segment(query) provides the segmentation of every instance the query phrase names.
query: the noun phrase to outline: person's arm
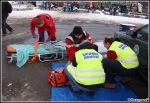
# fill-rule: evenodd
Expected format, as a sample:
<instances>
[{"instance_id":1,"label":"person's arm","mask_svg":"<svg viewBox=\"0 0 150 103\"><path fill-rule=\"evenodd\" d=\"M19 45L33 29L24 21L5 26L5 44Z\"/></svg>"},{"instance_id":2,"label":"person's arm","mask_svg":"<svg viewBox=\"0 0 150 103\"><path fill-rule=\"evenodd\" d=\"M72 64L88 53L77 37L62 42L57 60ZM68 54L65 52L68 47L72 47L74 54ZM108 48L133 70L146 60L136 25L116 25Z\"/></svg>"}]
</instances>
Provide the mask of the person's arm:
<instances>
[{"instance_id":1,"label":"person's arm","mask_svg":"<svg viewBox=\"0 0 150 103\"><path fill-rule=\"evenodd\" d=\"M115 60L117 57L117 55L115 51L108 51L107 54L107 58Z\"/></svg>"},{"instance_id":2,"label":"person's arm","mask_svg":"<svg viewBox=\"0 0 150 103\"><path fill-rule=\"evenodd\" d=\"M66 46L66 50L68 54L68 57L69 61L73 62L72 61L76 51L74 50L73 43L68 39L65 40Z\"/></svg>"},{"instance_id":3,"label":"person's arm","mask_svg":"<svg viewBox=\"0 0 150 103\"><path fill-rule=\"evenodd\" d=\"M86 31L86 35L89 42L93 44L93 41L89 33L87 32Z\"/></svg>"},{"instance_id":4,"label":"person's arm","mask_svg":"<svg viewBox=\"0 0 150 103\"><path fill-rule=\"evenodd\" d=\"M75 68L77 66L76 57L74 56L73 59L72 64Z\"/></svg>"},{"instance_id":5,"label":"person's arm","mask_svg":"<svg viewBox=\"0 0 150 103\"><path fill-rule=\"evenodd\" d=\"M91 45L94 45L93 41L90 36L90 34L86 32L86 35L87 39L82 41L80 44L81 45L85 43L85 42L89 42L93 44Z\"/></svg>"},{"instance_id":6,"label":"person's arm","mask_svg":"<svg viewBox=\"0 0 150 103\"><path fill-rule=\"evenodd\" d=\"M46 27L48 27L48 30L50 33L49 37L50 39L53 38L54 34L55 36L56 30L55 24L52 19L48 19L50 20L46 20L45 23Z\"/></svg>"},{"instance_id":7,"label":"person's arm","mask_svg":"<svg viewBox=\"0 0 150 103\"><path fill-rule=\"evenodd\" d=\"M30 23L30 26L31 34L35 34L35 19L34 17Z\"/></svg>"}]
</instances>

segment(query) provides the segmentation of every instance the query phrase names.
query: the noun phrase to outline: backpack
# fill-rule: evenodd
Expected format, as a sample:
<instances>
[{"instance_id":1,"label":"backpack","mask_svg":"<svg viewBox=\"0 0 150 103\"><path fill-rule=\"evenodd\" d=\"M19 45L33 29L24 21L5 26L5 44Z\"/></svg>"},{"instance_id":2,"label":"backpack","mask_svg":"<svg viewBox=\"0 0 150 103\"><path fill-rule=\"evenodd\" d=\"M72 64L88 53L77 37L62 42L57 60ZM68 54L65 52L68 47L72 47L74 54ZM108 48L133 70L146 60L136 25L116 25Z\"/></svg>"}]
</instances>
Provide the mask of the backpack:
<instances>
[{"instance_id":1,"label":"backpack","mask_svg":"<svg viewBox=\"0 0 150 103\"><path fill-rule=\"evenodd\" d=\"M69 85L70 83L70 82L67 77L65 73L66 72L58 73L55 71L49 71L48 73L48 77L47 78L49 83L53 86L60 86Z\"/></svg>"}]
</instances>

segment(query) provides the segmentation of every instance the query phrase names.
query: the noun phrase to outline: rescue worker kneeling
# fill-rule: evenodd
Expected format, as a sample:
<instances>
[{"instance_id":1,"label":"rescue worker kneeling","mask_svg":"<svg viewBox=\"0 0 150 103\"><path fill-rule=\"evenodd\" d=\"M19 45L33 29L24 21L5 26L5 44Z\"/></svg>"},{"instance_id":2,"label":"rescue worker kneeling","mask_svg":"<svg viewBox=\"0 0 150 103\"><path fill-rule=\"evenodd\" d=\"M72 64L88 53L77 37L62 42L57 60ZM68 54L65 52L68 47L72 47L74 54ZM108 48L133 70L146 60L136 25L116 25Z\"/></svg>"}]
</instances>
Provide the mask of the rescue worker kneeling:
<instances>
[{"instance_id":1,"label":"rescue worker kneeling","mask_svg":"<svg viewBox=\"0 0 150 103\"><path fill-rule=\"evenodd\" d=\"M139 61L137 56L133 50L128 46L123 43L116 41L114 41L113 37L108 37L110 36L106 37L105 38L103 41L104 47L108 50L107 53L107 58L104 58L102 61L103 67L105 71L106 75L106 79L107 81L102 85L106 88L115 89L116 87L116 82L114 78L114 73L116 73L122 77L121 83L126 83L132 80L132 76L136 74L136 69L139 65Z\"/></svg>"},{"instance_id":2,"label":"rescue worker kneeling","mask_svg":"<svg viewBox=\"0 0 150 103\"><path fill-rule=\"evenodd\" d=\"M71 84L70 86L70 90L78 94L82 93L82 90L85 91L90 95L94 95L94 91L101 87L102 85L105 81L105 73L101 62L103 58L101 54L94 50L94 48L91 43L87 42L83 43L85 44L80 45L77 52L76 52L74 57L72 63L69 64L65 66L65 71L66 75L68 78Z\"/></svg>"}]
</instances>

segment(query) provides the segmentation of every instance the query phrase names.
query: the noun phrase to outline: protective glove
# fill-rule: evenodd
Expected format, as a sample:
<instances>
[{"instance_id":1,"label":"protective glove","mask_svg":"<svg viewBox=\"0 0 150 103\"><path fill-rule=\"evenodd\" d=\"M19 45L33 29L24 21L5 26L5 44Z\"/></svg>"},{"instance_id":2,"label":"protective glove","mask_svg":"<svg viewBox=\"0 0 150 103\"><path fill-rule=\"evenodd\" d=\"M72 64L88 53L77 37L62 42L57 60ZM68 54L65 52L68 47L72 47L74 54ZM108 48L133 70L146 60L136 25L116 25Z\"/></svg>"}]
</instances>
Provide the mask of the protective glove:
<instances>
[{"instance_id":1,"label":"protective glove","mask_svg":"<svg viewBox=\"0 0 150 103\"><path fill-rule=\"evenodd\" d=\"M50 42L50 38L47 38L46 42Z\"/></svg>"},{"instance_id":2,"label":"protective glove","mask_svg":"<svg viewBox=\"0 0 150 103\"><path fill-rule=\"evenodd\" d=\"M69 61L68 60L67 64L71 64L73 62Z\"/></svg>"},{"instance_id":3,"label":"protective glove","mask_svg":"<svg viewBox=\"0 0 150 103\"><path fill-rule=\"evenodd\" d=\"M38 36L36 34L32 34L32 36L34 39Z\"/></svg>"}]
</instances>

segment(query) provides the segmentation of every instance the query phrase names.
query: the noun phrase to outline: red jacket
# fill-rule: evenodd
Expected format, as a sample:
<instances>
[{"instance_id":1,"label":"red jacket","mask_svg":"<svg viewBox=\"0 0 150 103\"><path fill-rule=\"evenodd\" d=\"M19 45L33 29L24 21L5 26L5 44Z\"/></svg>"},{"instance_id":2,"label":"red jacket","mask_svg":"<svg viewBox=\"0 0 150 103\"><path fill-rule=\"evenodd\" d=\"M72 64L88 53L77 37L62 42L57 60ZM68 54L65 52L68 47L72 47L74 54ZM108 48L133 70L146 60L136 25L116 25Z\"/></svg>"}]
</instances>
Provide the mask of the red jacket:
<instances>
[{"instance_id":1,"label":"red jacket","mask_svg":"<svg viewBox=\"0 0 150 103\"><path fill-rule=\"evenodd\" d=\"M115 60L117 57L117 55L115 51L108 51L107 54L107 58Z\"/></svg>"},{"instance_id":2,"label":"red jacket","mask_svg":"<svg viewBox=\"0 0 150 103\"><path fill-rule=\"evenodd\" d=\"M114 60L117 58L117 55L115 51L111 50L112 51L108 50L107 53L107 58ZM112 44L110 44L109 49L111 45Z\"/></svg>"},{"instance_id":3,"label":"red jacket","mask_svg":"<svg viewBox=\"0 0 150 103\"><path fill-rule=\"evenodd\" d=\"M68 54L69 59L68 57L69 60L67 60L72 62L74 56L76 51L78 50L79 45L82 41L88 39L93 45L93 40L91 38L89 33L85 32L85 34L83 34L83 36L79 39L81 40L76 39L72 32L67 36L67 38L65 40L66 46L66 50Z\"/></svg>"},{"instance_id":4,"label":"red jacket","mask_svg":"<svg viewBox=\"0 0 150 103\"><path fill-rule=\"evenodd\" d=\"M51 15L44 13L42 14L40 14L33 18L30 24L30 29L32 34L35 34L35 27L38 28L38 31L39 35L42 31L46 30L45 31L51 32L50 33L49 37L50 39L55 35L56 29L52 16L51 18ZM42 27L38 27L36 24L36 20L38 17L42 18L44 21L44 25Z\"/></svg>"}]
</instances>

